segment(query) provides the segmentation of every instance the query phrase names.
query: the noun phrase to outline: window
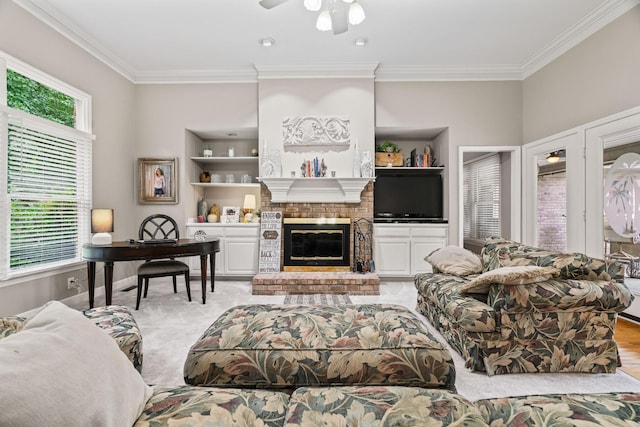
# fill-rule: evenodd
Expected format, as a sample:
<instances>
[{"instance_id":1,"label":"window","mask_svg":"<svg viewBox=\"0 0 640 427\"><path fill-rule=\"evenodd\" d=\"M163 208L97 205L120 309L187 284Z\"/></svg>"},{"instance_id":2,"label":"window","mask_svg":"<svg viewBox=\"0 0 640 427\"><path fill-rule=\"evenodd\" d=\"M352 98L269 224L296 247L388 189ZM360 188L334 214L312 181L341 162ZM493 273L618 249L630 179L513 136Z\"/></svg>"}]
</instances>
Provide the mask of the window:
<instances>
[{"instance_id":1,"label":"window","mask_svg":"<svg viewBox=\"0 0 640 427\"><path fill-rule=\"evenodd\" d=\"M6 99L6 105L0 105L0 165L2 170L0 184L0 243L4 249L0 251L0 280L80 262L82 245L88 241L91 200L91 142L93 138L88 132L90 97L0 52L0 75L6 75L6 91L0 99Z\"/></svg>"},{"instance_id":2,"label":"window","mask_svg":"<svg viewBox=\"0 0 640 427\"><path fill-rule=\"evenodd\" d=\"M474 160L464 165L464 181L463 185L464 199L464 239L483 240L488 237L501 235L501 220L500 216L501 198L501 191L500 154L494 154Z\"/></svg>"}]
</instances>

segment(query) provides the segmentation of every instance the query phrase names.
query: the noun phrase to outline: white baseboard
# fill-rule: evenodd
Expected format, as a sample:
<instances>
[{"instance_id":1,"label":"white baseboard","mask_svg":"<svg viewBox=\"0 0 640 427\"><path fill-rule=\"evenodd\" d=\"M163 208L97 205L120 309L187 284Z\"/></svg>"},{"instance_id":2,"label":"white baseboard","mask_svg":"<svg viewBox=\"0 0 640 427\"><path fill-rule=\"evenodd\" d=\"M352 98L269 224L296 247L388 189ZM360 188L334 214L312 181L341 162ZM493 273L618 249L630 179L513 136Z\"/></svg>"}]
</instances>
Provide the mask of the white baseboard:
<instances>
[{"instance_id":1,"label":"white baseboard","mask_svg":"<svg viewBox=\"0 0 640 427\"><path fill-rule=\"evenodd\" d=\"M84 304L88 309L89 301L88 291L85 291L71 297L66 298L62 301L65 305L72 306L81 306ZM136 276L132 276L115 282L113 284L112 292L118 291L133 286L137 286L137 280ZM105 293L105 288L102 286L95 290L94 299L95 306L103 305L98 302L99 298L103 298Z\"/></svg>"}]
</instances>

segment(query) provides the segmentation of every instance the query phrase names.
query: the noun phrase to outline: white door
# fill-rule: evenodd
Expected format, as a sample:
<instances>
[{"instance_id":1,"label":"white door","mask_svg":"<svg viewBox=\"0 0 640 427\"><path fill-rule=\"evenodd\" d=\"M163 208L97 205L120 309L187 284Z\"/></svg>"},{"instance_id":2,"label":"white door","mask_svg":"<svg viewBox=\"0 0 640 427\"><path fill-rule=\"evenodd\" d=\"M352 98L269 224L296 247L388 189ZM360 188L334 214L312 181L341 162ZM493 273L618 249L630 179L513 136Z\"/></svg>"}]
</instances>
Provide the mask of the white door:
<instances>
[{"instance_id":1,"label":"white door","mask_svg":"<svg viewBox=\"0 0 640 427\"><path fill-rule=\"evenodd\" d=\"M523 190L522 194L523 204L523 243L530 245L563 252L585 252L585 162L584 137L582 131L573 130L568 132L525 145L523 149Z\"/></svg>"},{"instance_id":2,"label":"white door","mask_svg":"<svg viewBox=\"0 0 640 427\"><path fill-rule=\"evenodd\" d=\"M604 119L587 127L585 132L586 148L586 165L588 172L586 176L586 185L588 190L586 196L586 225L588 232L586 236L586 253L592 256L600 258L604 256L604 195L605 191L604 187L605 177L603 151L606 148L623 147L628 144L640 141L640 113L638 108Z\"/></svg>"}]
</instances>

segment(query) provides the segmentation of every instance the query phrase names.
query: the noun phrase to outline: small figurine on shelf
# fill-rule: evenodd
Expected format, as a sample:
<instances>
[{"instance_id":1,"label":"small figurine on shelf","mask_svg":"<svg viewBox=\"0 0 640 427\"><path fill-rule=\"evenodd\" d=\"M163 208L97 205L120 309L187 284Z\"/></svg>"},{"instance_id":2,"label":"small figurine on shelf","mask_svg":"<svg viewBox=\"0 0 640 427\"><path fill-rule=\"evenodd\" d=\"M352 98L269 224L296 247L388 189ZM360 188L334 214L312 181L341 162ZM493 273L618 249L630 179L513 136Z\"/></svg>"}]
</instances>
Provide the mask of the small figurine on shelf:
<instances>
[{"instance_id":1,"label":"small figurine on shelf","mask_svg":"<svg viewBox=\"0 0 640 427\"><path fill-rule=\"evenodd\" d=\"M301 170L301 175L302 177L306 177L306 172L307 168L306 161L303 161L303 162L300 168Z\"/></svg>"},{"instance_id":2,"label":"small figurine on shelf","mask_svg":"<svg viewBox=\"0 0 640 427\"><path fill-rule=\"evenodd\" d=\"M323 158L320 165L321 173L321 177L326 177L327 167L325 163Z\"/></svg>"}]
</instances>

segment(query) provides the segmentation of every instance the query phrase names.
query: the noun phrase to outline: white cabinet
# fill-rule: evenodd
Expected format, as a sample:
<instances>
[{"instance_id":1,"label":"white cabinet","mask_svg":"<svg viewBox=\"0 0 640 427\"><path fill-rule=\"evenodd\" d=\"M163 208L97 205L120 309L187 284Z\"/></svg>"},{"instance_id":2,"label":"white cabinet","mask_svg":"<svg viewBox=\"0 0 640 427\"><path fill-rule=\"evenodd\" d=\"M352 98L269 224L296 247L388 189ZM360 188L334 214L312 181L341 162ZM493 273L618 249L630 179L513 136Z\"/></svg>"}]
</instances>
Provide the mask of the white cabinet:
<instances>
[{"instance_id":1,"label":"white cabinet","mask_svg":"<svg viewBox=\"0 0 640 427\"><path fill-rule=\"evenodd\" d=\"M374 224L374 258L377 274L382 277L410 277L418 273L431 272L431 266L423 258L436 249L448 245L448 224Z\"/></svg>"},{"instance_id":2,"label":"white cabinet","mask_svg":"<svg viewBox=\"0 0 640 427\"><path fill-rule=\"evenodd\" d=\"M231 224L209 223L186 224L187 234L191 239L196 231L201 230L205 232L208 237L215 237L220 239L220 250L216 255L216 276L252 276L258 272L258 257L260 224ZM196 276L201 275L199 258L190 258L191 275Z\"/></svg>"}]
</instances>

